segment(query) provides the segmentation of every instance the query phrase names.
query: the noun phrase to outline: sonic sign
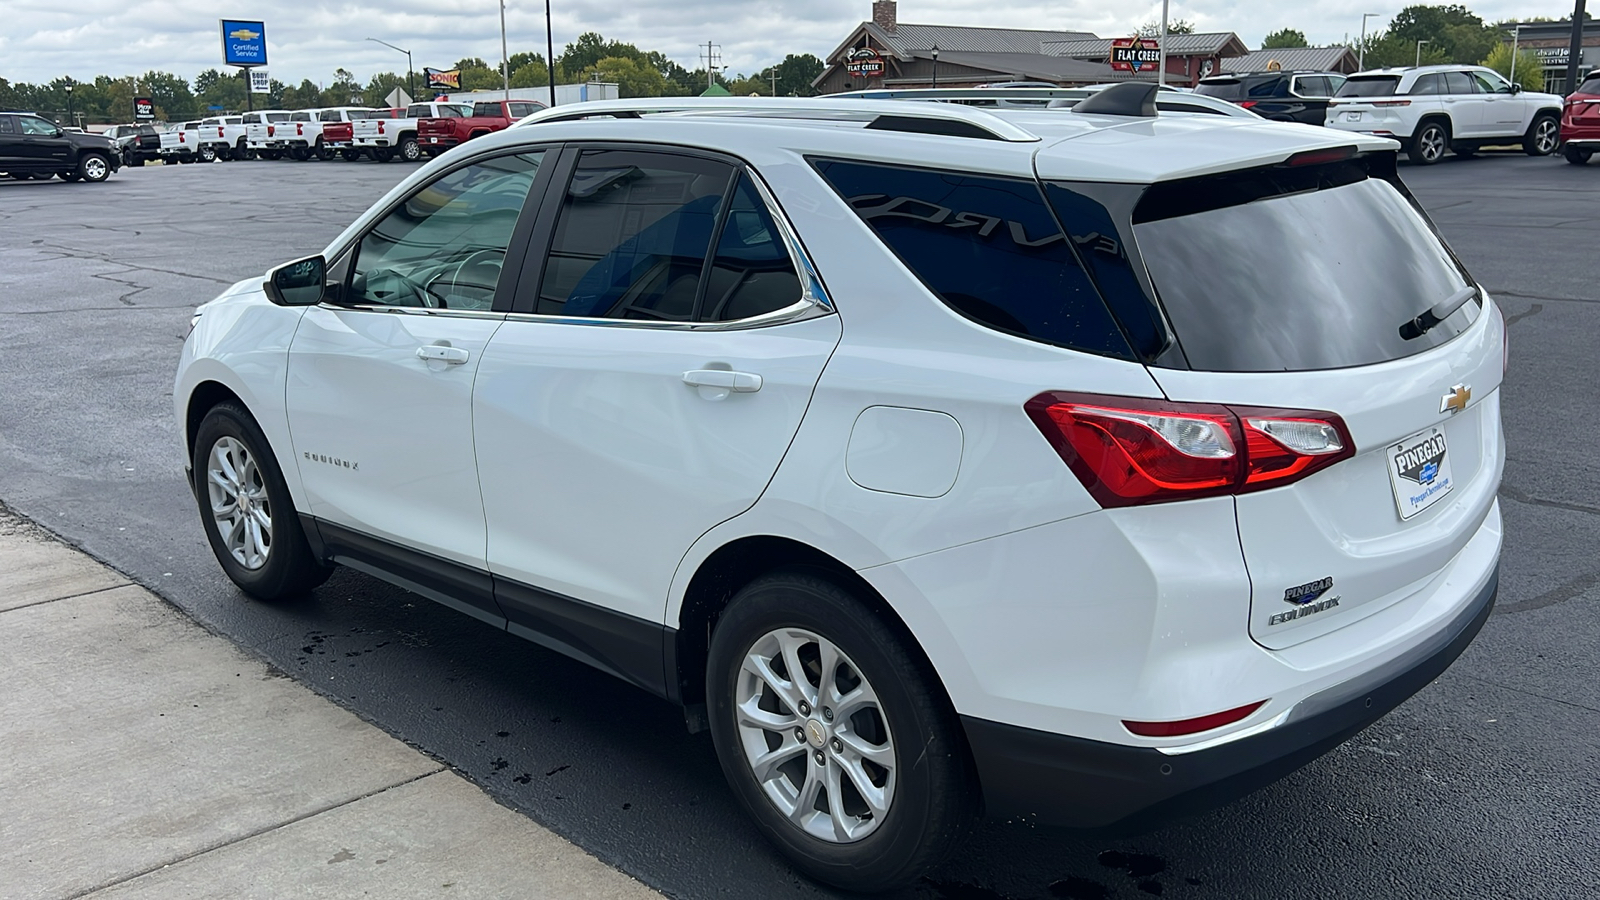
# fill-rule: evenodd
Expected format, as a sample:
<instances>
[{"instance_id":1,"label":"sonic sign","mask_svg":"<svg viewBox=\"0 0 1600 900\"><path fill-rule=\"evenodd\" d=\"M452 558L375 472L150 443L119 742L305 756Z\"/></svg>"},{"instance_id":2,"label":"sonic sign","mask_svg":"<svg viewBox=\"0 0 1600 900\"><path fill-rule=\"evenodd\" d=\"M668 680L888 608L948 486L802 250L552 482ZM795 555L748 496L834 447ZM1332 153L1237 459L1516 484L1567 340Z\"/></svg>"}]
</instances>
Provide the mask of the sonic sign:
<instances>
[{"instance_id":1,"label":"sonic sign","mask_svg":"<svg viewBox=\"0 0 1600 900\"><path fill-rule=\"evenodd\" d=\"M1148 69L1153 69L1159 65L1160 54L1158 40L1135 37L1114 39L1111 46L1110 65L1114 70L1138 72Z\"/></svg>"},{"instance_id":2,"label":"sonic sign","mask_svg":"<svg viewBox=\"0 0 1600 900\"><path fill-rule=\"evenodd\" d=\"M225 65L245 67L265 66L268 62L263 22L230 20L222 19L220 23L224 61Z\"/></svg>"}]
</instances>

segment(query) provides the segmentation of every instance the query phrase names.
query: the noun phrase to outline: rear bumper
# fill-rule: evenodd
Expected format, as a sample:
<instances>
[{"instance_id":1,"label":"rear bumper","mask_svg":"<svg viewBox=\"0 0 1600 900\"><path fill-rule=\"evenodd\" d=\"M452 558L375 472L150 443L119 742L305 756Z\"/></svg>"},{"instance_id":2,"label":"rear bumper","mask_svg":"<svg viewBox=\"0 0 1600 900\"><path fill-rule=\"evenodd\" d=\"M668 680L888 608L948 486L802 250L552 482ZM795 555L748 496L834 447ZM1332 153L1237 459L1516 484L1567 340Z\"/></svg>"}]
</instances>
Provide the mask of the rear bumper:
<instances>
[{"instance_id":1,"label":"rear bumper","mask_svg":"<svg viewBox=\"0 0 1600 900\"><path fill-rule=\"evenodd\" d=\"M1221 805L1277 780L1323 754L1376 721L1438 677L1471 643L1492 611L1498 589L1498 565L1477 593L1448 624L1402 655L1362 675L1312 695L1295 705L1277 727L1203 750L1179 754L1061 735L969 717L961 717L980 777L989 816L1071 827L1138 831L1176 816Z\"/></svg>"}]
</instances>

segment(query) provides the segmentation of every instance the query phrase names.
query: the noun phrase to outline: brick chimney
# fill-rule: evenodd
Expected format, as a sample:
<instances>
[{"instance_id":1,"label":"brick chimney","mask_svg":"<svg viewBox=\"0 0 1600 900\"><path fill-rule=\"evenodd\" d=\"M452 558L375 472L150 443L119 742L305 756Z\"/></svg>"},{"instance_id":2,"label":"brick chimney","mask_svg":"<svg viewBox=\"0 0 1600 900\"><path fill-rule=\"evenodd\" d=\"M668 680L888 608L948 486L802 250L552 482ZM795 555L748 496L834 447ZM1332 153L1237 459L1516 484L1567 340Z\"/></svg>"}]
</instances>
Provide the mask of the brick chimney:
<instances>
[{"instance_id":1,"label":"brick chimney","mask_svg":"<svg viewBox=\"0 0 1600 900\"><path fill-rule=\"evenodd\" d=\"M886 33L895 34L897 29L897 0L874 0L872 7L872 22Z\"/></svg>"}]
</instances>

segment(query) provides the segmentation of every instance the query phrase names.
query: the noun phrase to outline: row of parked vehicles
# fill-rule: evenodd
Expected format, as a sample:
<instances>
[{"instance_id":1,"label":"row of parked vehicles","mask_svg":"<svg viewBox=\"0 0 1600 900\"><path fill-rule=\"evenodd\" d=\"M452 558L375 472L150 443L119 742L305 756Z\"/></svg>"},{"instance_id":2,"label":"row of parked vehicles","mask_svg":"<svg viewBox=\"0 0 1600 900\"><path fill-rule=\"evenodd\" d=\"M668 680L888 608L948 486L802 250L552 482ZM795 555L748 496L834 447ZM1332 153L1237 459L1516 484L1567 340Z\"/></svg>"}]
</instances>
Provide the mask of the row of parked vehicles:
<instances>
[{"instance_id":1,"label":"row of parked vehicles","mask_svg":"<svg viewBox=\"0 0 1600 900\"><path fill-rule=\"evenodd\" d=\"M1549 155L1560 150L1570 163L1585 164L1600 144L1600 72L1591 73L1569 97L1526 90L1486 66L1434 65L1377 69L1349 75L1317 71L1275 71L1233 74L1203 79L1195 92L1230 101L1267 119L1300 122L1395 139L1402 144L1410 161L1425 165L1436 163L1448 152L1467 157L1486 147L1520 144L1528 155Z\"/></svg>"},{"instance_id":2,"label":"row of parked vehicles","mask_svg":"<svg viewBox=\"0 0 1600 900\"><path fill-rule=\"evenodd\" d=\"M244 159L355 160L366 158L383 163L397 158L409 162L438 154L468 140L508 127L511 123L546 107L535 100L504 100L472 103L424 102L389 109L349 106L302 110L261 110L178 123L163 132L150 125L120 125L107 133L118 142L124 164L137 167L153 161L189 163Z\"/></svg>"}]
</instances>

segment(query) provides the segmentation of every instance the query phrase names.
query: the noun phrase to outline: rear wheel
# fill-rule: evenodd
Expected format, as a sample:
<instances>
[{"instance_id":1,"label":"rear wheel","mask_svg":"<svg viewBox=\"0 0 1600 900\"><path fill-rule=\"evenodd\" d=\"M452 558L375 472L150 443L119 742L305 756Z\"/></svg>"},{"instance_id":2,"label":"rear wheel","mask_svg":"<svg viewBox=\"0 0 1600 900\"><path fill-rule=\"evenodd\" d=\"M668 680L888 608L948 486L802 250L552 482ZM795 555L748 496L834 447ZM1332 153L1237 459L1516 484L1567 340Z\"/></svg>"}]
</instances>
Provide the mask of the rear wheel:
<instances>
[{"instance_id":1,"label":"rear wheel","mask_svg":"<svg viewBox=\"0 0 1600 900\"><path fill-rule=\"evenodd\" d=\"M1555 152L1560 142L1560 126L1556 117L1547 113L1535 117L1523 141L1523 147L1528 156L1546 156Z\"/></svg>"},{"instance_id":2,"label":"rear wheel","mask_svg":"<svg viewBox=\"0 0 1600 900\"><path fill-rule=\"evenodd\" d=\"M310 157L310 151L306 148L297 147L291 148L287 151L290 158L297 161L307 161Z\"/></svg>"},{"instance_id":3,"label":"rear wheel","mask_svg":"<svg viewBox=\"0 0 1600 900\"><path fill-rule=\"evenodd\" d=\"M362 156L361 151L352 148L340 150L339 154L344 161L351 162L358 161Z\"/></svg>"},{"instance_id":4,"label":"rear wheel","mask_svg":"<svg viewBox=\"0 0 1600 900\"><path fill-rule=\"evenodd\" d=\"M215 147L211 145L206 145L199 148L198 153L198 161L206 163L210 163L214 162L219 158Z\"/></svg>"},{"instance_id":5,"label":"rear wheel","mask_svg":"<svg viewBox=\"0 0 1600 900\"><path fill-rule=\"evenodd\" d=\"M333 149L325 147L321 138L319 137L314 148L315 155L319 160L326 161L332 160L336 154Z\"/></svg>"},{"instance_id":6,"label":"rear wheel","mask_svg":"<svg viewBox=\"0 0 1600 900\"><path fill-rule=\"evenodd\" d=\"M196 433L192 463L202 524L214 553L228 577L245 592L264 600L277 600L304 593L325 581L333 570L320 564L310 551L279 467L259 426L245 410L228 402L209 410Z\"/></svg>"},{"instance_id":7,"label":"rear wheel","mask_svg":"<svg viewBox=\"0 0 1600 900\"><path fill-rule=\"evenodd\" d=\"M269 160L279 160L284 156L283 150L273 149L271 150L262 151L265 158Z\"/></svg>"},{"instance_id":8,"label":"rear wheel","mask_svg":"<svg viewBox=\"0 0 1600 900\"><path fill-rule=\"evenodd\" d=\"M370 152L372 158L375 162L384 163L389 162L394 156L394 151L389 148L373 148Z\"/></svg>"},{"instance_id":9,"label":"rear wheel","mask_svg":"<svg viewBox=\"0 0 1600 900\"><path fill-rule=\"evenodd\" d=\"M416 139L409 136L402 139L398 147L398 152L401 159L406 162L416 162L422 155L421 148Z\"/></svg>"},{"instance_id":10,"label":"rear wheel","mask_svg":"<svg viewBox=\"0 0 1600 900\"><path fill-rule=\"evenodd\" d=\"M825 574L797 569L768 575L741 589L715 627L709 654L706 685L713 739L724 774L739 801L763 833L803 871L820 880L856 891L881 890L909 882L951 850L973 817L970 763L955 715L927 664L872 610Z\"/></svg>"},{"instance_id":11,"label":"rear wheel","mask_svg":"<svg viewBox=\"0 0 1600 900\"><path fill-rule=\"evenodd\" d=\"M1422 123L1407 148L1407 155L1412 162L1423 165L1433 165L1441 160L1449 143L1449 130L1443 123L1437 120L1432 120Z\"/></svg>"},{"instance_id":12,"label":"rear wheel","mask_svg":"<svg viewBox=\"0 0 1600 900\"><path fill-rule=\"evenodd\" d=\"M1575 165L1584 165L1588 163L1592 155L1593 151L1589 149L1576 147L1570 145L1564 148L1563 155L1568 162Z\"/></svg>"}]
</instances>

